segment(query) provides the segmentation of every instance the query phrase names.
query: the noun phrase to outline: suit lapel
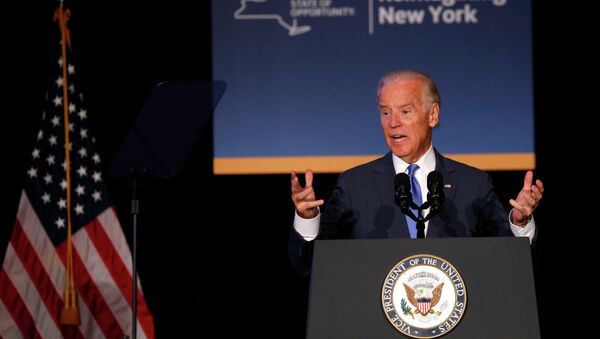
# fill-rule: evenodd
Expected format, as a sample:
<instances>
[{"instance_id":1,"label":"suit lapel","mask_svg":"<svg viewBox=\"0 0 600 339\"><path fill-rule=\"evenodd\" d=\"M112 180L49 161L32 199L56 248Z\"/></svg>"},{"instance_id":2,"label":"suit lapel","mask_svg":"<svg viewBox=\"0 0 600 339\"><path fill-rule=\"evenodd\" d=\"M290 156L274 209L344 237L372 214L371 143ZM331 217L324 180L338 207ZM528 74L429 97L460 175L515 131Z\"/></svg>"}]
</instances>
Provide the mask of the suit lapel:
<instances>
[{"instance_id":1,"label":"suit lapel","mask_svg":"<svg viewBox=\"0 0 600 339\"><path fill-rule=\"evenodd\" d=\"M393 208L394 212L392 216L392 220L385 220L386 225L393 225L388 228L388 238L410 238L405 217L400 208L396 206L394 199L395 194L394 189L395 170L393 165L392 154L389 152L379 160L372 174L372 183L381 203L382 206L390 206ZM373 225L373 227L377 227L377 225Z\"/></svg>"},{"instance_id":2,"label":"suit lapel","mask_svg":"<svg viewBox=\"0 0 600 339\"><path fill-rule=\"evenodd\" d=\"M434 149L436 157L436 170L441 173L444 184L444 188L443 190L447 201L453 201L458 183L458 178L455 176L454 169L451 163L436 150ZM428 226L427 237L443 237L447 236L447 231L445 228L450 220L446 220L449 214L447 210L449 203L442 204L441 212L430 220Z\"/></svg>"}]
</instances>

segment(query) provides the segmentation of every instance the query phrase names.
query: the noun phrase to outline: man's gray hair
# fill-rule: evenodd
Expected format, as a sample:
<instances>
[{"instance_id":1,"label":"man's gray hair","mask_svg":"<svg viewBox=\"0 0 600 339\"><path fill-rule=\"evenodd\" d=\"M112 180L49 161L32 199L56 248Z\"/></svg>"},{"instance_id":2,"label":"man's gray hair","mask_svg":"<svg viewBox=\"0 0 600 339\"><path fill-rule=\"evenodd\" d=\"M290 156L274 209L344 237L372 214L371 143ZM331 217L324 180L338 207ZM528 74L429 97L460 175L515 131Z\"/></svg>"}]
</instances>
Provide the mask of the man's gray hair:
<instances>
[{"instance_id":1,"label":"man's gray hair","mask_svg":"<svg viewBox=\"0 0 600 339\"><path fill-rule=\"evenodd\" d=\"M406 80L419 80L423 81L425 93L424 94L426 100L425 110L429 110L429 109L433 103L437 103L441 108L441 98L437 87L432 79L426 74L422 72L411 70L396 70L386 74L379 80L377 91L377 101L379 99L383 86L391 82L398 82Z\"/></svg>"}]
</instances>

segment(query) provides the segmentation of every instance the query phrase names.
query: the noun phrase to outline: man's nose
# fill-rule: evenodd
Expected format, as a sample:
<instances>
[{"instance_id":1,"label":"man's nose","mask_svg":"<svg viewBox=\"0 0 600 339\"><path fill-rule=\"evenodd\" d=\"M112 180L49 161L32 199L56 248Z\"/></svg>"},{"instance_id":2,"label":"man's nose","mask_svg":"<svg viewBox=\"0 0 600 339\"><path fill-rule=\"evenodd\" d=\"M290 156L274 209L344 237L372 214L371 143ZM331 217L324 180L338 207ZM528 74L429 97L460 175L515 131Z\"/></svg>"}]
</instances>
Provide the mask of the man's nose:
<instances>
[{"instance_id":1,"label":"man's nose","mask_svg":"<svg viewBox=\"0 0 600 339\"><path fill-rule=\"evenodd\" d=\"M395 128L401 126L402 123L400 118L399 115L400 114L392 113L391 113L389 121L389 127L391 128Z\"/></svg>"}]
</instances>

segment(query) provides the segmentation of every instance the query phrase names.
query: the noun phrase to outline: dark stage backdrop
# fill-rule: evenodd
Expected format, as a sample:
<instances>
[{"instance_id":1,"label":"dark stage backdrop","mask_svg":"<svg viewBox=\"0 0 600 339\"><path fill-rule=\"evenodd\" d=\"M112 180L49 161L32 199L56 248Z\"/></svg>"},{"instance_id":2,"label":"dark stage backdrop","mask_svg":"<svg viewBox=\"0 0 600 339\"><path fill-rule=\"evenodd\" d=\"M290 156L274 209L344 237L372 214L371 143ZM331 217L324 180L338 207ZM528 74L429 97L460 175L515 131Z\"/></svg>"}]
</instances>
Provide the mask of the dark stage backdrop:
<instances>
[{"instance_id":1,"label":"dark stage backdrop","mask_svg":"<svg viewBox=\"0 0 600 339\"><path fill-rule=\"evenodd\" d=\"M292 275L286 256L286 242L292 218L288 175L212 176L212 131L207 127L180 174L168 180L147 182L139 222L139 270L148 304L153 313L158 338L199 338L216 331L218 337L252 335L298 338L304 337L308 280ZM540 237L533 251L542 335L570 337L575 324L587 315L587 299L593 289L588 272L595 270L593 257L582 253L597 248L593 215L597 201L593 200L596 181L588 164L595 156L594 135L598 120L597 98L598 56L590 51L597 38L592 33L591 11L582 4L566 5L533 0L535 146L537 157L537 176L543 179L547 189L542 205L536 213ZM128 3L68 2L72 10L71 28L82 90L85 96L98 151L107 167L152 89L158 82L168 80L211 80L211 46L210 1L175 1L133 4ZM3 68L1 155L2 201L0 208L0 259L4 256L42 109L49 66L51 62L49 32L56 27L49 21L56 3L34 4L13 1L6 5L4 12L11 20L2 20ZM131 234L131 221L128 215L128 192L124 182L108 178L109 190L127 236ZM491 172L499 194L505 203L520 189L524 172ZM314 184L320 197L327 198L335 182L335 174L317 174Z\"/></svg>"}]
</instances>

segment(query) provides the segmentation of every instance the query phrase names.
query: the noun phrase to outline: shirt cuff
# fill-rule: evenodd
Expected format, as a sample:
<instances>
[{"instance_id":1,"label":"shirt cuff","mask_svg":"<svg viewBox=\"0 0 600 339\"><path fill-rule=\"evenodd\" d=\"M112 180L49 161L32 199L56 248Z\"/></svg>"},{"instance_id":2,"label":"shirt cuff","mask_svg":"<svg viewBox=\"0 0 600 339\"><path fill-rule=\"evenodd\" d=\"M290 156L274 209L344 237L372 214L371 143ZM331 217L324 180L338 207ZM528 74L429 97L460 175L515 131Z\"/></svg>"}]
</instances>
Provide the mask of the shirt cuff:
<instances>
[{"instance_id":1,"label":"shirt cuff","mask_svg":"<svg viewBox=\"0 0 600 339\"><path fill-rule=\"evenodd\" d=\"M533 217L533 215L530 220L525 226L521 227L516 225L512 223L512 217L511 215L513 211L512 208L509 214L509 221L511 229L514 235L518 237L528 237L530 241L530 245L532 243L534 235L535 235L535 221Z\"/></svg>"},{"instance_id":2,"label":"shirt cuff","mask_svg":"<svg viewBox=\"0 0 600 339\"><path fill-rule=\"evenodd\" d=\"M313 218L309 219L305 219L301 217L295 211L294 224L294 230L302 236L305 241L311 241L315 239L319 233L320 213Z\"/></svg>"}]
</instances>

